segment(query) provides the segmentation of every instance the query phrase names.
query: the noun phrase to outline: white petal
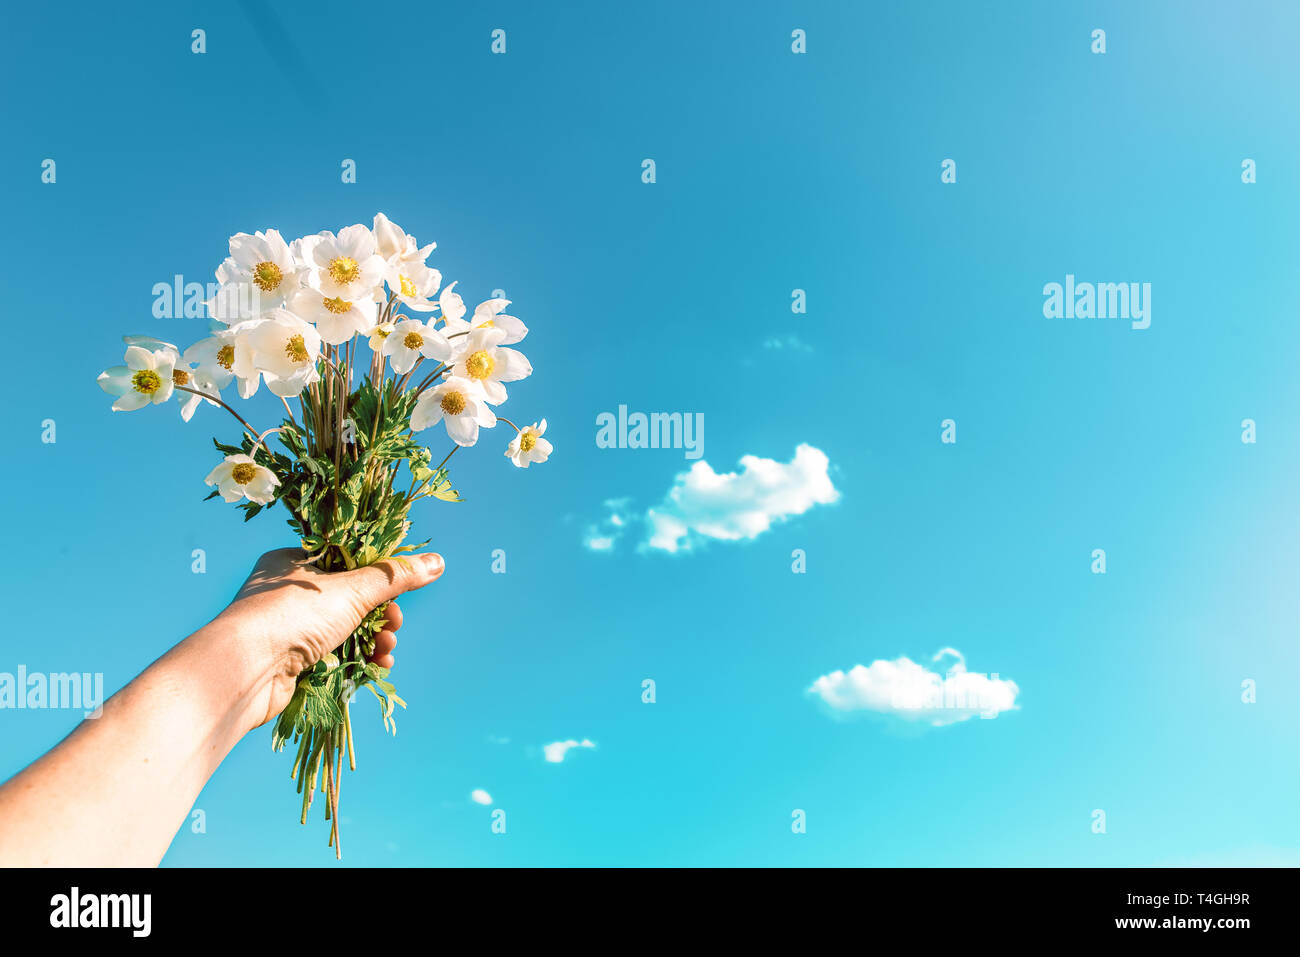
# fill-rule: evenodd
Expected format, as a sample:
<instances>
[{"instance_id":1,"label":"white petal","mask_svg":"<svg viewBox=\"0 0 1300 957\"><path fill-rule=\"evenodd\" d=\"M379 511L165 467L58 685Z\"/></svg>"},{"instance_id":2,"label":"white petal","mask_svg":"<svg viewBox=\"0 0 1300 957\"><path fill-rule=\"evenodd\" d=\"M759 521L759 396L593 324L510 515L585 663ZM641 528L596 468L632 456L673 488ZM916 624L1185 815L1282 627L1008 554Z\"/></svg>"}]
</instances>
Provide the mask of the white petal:
<instances>
[{"instance_id":1,"label":"white petal","mask_svg":"<svg viewBox=\"0 0 1300 957\"><path fill-rule=\"evenodd\" d=\"M426 329L421 332L424 341L420 351L426 357L440 361L445 361L450 358L453 352L453 348L449 340L440 333L431 329Z\"/></svg>"},{"instance_id":2,"label":"white petal","mask_svg":"<svg viewBox=\"0 0 1300 957\"><path fill-rule=\"evenodd\" d=\"M418 352L407 348L399 342L392 349L389 354L393 371L399 375L403 375L408 372L414 367L416 360L420 357Z\"/></svg>"},{"instance_id":3,"label":"white petal","mask_svg":"<svg viewBox=\"0 0 1300 957\"><path fill-rule=\"evenodd\" d=\"M143 407L149 403L149 397L146 395L137 391L130 391L117 398L112 407L114 411L132 411Z\"/></svg>"},{"instance_id":4,"label":"white petal","mask_svg":"<svg viewBox=\"0 0 1300 957\"><path fill-rule=\"evenodd\" d=\"M124 336L123 341L130 346L139 346L151 351L163 351L168 350L179 353L179 351L175 345L150 336L136 335L132 336Z\"/></svg>"},{"instance_id":5,"label":"white petal","mask_svg":"<svg viewBox=\"0 0 1300 957\"><path fill-rule=\"evenodd\" d=\"M461 297L453 291L457 283L453 282L443 290L439 297L439 304L444 318L454 320L461 320L466 312L466 308Z\"/></svg>"},{"instance_id":6,"label":"white petal","mask_svg":"<svg viewBox=\"0 0 1300 957\"><path fill-rule=\"evenodd\" d=\"M360 223L343 228L338 234L337 241L341 250L345 250L346 254L359 262L376 254L377 247L374 235L369 228Z\"/></svg>"},{"instance_id":7,"label":"white petal","mask_svg":"<svg viewBox=\"0 0 1300 957\"><path fill-rule=\"evenodd\" d=\"M446 416L447 433L458 446L473 446L477 441L479 426L469 415Z\"/></svg>"},{"instance_id":8,"label":"white petal","mask_svg":"<svg viewBox=\"0 0 1300 957\"><path fill-rule=\"evenodd\" d=\"M474 317L472 321L474 325L478 325L485 321L490 319L499 313L510 304L510 300L499 298L487 300L481 303L475 308Z\"/></svg>"},{"instance_id":9,"label":"white petal","mask_svg":"<svg viewBox=\"0 0 1300 957\"><path fill-rule=\"evenodd\" d=\"M221 481L218 487L223 498L227 503L237 501L244 496L244 488L234 481L233 477L228 476Z\"/></svg>"},{"instance_id":10,"label":"white petal","mask_svg":"<svg viewBox=\"0 0 1300 957\"><path fill-rule=\"evenodd\" d=\"M507 348L497 348L494 357L495 362L494 377L504 381L516 381L524 378L531 374L532 368L525 356L516 350Z\"/></svg>"},{"instance_id":11,"label":"white petal","mask_svg":"<svg viewBox=\"0 0 1300 957\"><path fill-rule=\"evenodd\" d=\"M185 398L181 400L179 404L183 421L188 422L190 421L196 408L203 401L200 396L187 393L184 393Z\"/></svg>"},{"instance_id":12,"label":"white petal","mask_svg":"<svg viewBox=\"0 0 1300 957\"><path fill-rule=\"evenodd\" d=\"M131 390L131 370L125 366L116 366L104 371L96 380L104 391L115 396L120 396Z\"/></svg>"},{"instance_id":13,"label":"white petal","mask_svg":"<svg viewBox=\"0 0 1300 957\"><path fill-rule=\"evenodd\" d=\"M521 341L526 337L528 330L524 323L516 317L501 314L494 317L491 321L493 327L503 330L506 334L501 343L503 345L510 345Z\"/></svg>"},{"instance_id":14,"label":"white petal","mask_svg":"<svg viewBox=\"0 0 1300 957\"><path fill-rule=\"evenodd\" d=\"M427 392L421 395L411 413L410 424L412 431L419 431L437 424L442 418L444 414L440 405L441 393L435 392Z\"/></svg>"},{"instance_id":15,"label":"white petal","mask_svg":"<svg viewBox=\"0 0 1300 957\"><path fill-rule=\"evenodd\" d=\"M267 504L274 499L273 485L259 474L245 486L245 493L249 499L260 504Z\"/></svg>"},{"instance_id":16,"label":"white petal","mask_svg":"<svg viewBox=\"0 0 1300 957\"><path fill-rule=\"evenodd\" d=\"M153 352L138 346L129 346L125 353L125 363L131 369L137 371L155 368L156 360Z\"/></svg>"}]
</instances>

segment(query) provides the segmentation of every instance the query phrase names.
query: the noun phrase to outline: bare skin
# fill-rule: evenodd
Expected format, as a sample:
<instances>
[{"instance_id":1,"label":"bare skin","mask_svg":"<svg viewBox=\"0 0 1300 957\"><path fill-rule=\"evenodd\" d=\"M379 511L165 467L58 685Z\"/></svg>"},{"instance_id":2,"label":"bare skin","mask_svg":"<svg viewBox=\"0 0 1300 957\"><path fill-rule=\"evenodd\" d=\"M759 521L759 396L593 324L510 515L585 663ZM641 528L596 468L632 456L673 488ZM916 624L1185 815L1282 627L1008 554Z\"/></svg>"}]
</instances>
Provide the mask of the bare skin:
<instances>
[{"instance_id":1,"label":"bare skin","mask_svg":"<svg viewBox=\"0 0 1300 957\"><path fill-rule=\"evenodd\" d=\"M304 555L299 549L282 549L264 554L231 604L210 623L176 645L104 704L102 717L85 720L56 747L0 787L0 866L157 866L211 774L243 735L278 715L289 702L298 675L343 642L370 610L388 600L387 627L376 635L374 662L390 668L403 615L392 598L435 581L443 572L443 560L436 554L413 556L347 572L328 573L294 563Z\"/></svg>"}]
</instances>

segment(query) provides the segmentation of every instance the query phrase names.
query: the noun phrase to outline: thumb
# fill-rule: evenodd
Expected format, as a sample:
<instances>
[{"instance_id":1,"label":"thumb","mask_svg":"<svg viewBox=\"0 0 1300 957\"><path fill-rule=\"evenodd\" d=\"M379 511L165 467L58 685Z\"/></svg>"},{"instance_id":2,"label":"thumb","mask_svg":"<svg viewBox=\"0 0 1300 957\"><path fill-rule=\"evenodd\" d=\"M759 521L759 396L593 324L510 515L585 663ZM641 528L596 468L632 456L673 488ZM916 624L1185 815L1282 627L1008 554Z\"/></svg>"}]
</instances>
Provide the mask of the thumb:
<instances>
[{"instance_id":1,"label":"thumb","mask_svg":"<svg viewBox=\"0 0 1300 957\"><path fill-rule=\"evenodd\" d=\"M344 573L367 609L373 608L404 593L425 586L440 577L444 570L443 558L435 552L417 555L403 556L389 559Z\"/></svg>"}]
</instances>

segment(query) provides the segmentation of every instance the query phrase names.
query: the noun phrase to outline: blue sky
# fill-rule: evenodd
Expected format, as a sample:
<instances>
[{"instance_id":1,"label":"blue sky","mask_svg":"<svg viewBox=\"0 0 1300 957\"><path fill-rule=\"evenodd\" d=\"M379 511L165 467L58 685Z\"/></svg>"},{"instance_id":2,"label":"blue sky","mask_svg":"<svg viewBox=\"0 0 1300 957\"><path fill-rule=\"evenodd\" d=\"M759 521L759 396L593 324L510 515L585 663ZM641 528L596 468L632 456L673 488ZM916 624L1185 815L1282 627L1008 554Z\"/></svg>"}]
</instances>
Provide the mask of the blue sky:
<instances>
[{"instance_id":1,"label":"blue sky","mask_svg":"<svg viewBox=\"0 0 1300 957\"><path fill-rule=\"evenodd\" d=\"M535 368L501 410L516 421L548 418L553 459L524 473L502 460L503 432L454 462L466 505L428 504L414 520L448 562L442 581L408 600L394 680L410 704L391 740L366 704L356 716L360 771L343 783L345 865L1102 865L1296 863L1295 671L1300 388L1294 382L1300 81L1292 47L1300 12L1288 4L859 4L562 4L407 4L381 15L343 3L167 5L130 17L100 5L15 7L4 42L4 303L16 347L0 393L12 425L0 490L10 504L0 577L12 618L0 671L102 671L111 691L222 608L262 550L293 543L278 511L251 522L204 496L213 435L236 434L211 408L184 426L173 407L114 415L94 376L119 360L124 332L192 342L206 323L151 316L155 282L210 279L231 233L276 227L289 238L386 214L436 250L431 260L473 303L502 288L531 330L521 347ZM731 474L745 455L788 465L802 444L822 452L835 500L802 506L749 540L709 539L673 555L645 544L644 517L693 465L680 450L599 449L595 420L618 409L703 413L708 468ZM334 865L320 816L300 828L287 755L271 753L269 728L244 740L199 797L207 833L181 829L166 865ZM877 713L834 713L807 690L823 674L905 657L924 666L947 647L1017 685L1016 709L939 727ZM1152 324L1044 318L1042 286L1070 274L1087 281L1152 283ZM74 726L68 711L0 711L0 776L17 771ZM610 550L584 545L611 499L631 523ZM548 763L542 746L572 738L596 743ZM724 493L691 514L734 518ZM264 392L249 405L255 424L275 419ZM207 551L207 574L190 573L192 549ZM506 29L507 53L490 53L492 29ZM792 289L807 291L807 314L791 313ZM57 421L57 443L40 443L42 420ZM1256 160L1258 182L1241 183L1242 159ZM340 183L342 160L356 160L357 183ZM1091 573L1093 549L1106 549L1107 574ZM791 53L793 29L807 31L807 54ZM505 835L489 830L494 807L507 812ZM190 53L194 28L206 30L207 53ZM940 443L940 422L951 417L958 442ZM507 574L492 574L492 550L505 549ZM1106 30L1106 54L1089 52L1095 28ZM957 161L957 183L939 182L946 158ZM57 182L41 183L43 159L57 161ZM1244 418L1256 420L1258 442L1241 442ZM1244 679L1257 681L1257 703L1241 702Z\"/></svg>"}]
</instances>

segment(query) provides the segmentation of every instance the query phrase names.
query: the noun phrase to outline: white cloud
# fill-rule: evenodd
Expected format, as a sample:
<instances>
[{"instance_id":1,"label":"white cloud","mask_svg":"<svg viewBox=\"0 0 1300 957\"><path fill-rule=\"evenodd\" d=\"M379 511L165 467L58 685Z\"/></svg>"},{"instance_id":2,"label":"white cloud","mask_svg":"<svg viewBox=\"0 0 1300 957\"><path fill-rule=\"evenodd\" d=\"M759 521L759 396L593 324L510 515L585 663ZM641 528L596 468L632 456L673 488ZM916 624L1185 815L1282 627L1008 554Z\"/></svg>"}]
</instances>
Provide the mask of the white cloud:
<instances>
[{"instance_id":1,"label":"white cloud","mask_svg":"<svg viewBox=\"0 0 1300 957\"><path fill-rule=\"evenodd\" d=\"M568 751L573 748L595 748L595 743L586 738L581 741L569 739L565 741L558 741L547 744L543 747L546 762L559 763L563 761Z\"/></svg>"},{"instance_id":2,"label":"white cloud","mask_svg":"<svg viewBox=\"0 0 1300 957\"><path fill-rule=\"evenodd\" d=\"M789 350L808 353L813 351L812 347L801 340L798 336L792 334L785 336L774 336L766 338L763 342L764 348L770 350Z\"/></svg>"},{"instance_id":3,"label":"white cloud","mask_svg":"<svg viewBox=\"0 0 1300 957\"><path fill-rule=\"evenodd\" d=\"M669 552L688 551L705 539L730 541L752 539L790 517L800 515L817 505L833 503L840 497L829 476L829 459L822 450L800 443L790 464L748 455L740 458L741 472L716 473L706 461L696 462L689 471L679 474L663 502L645 513L650 532L644 546Z\"/></svg>"},{"instance_id":4,"label":"white cloud","mask_svg":"<svg viewBox=\"0 0 1300 957\"><path fill-rule=\"evenodd\" d=\"M966 670L964 657L953 648L944 648L931 659L932 663L944 658L956 659L944 676L902 656L892 661L879 659L866 666L859 664L846 672L838 670L817 678L808 690L835 711L844 713L870 711L937 726L961 722L976 716L994 718L1003 711L1014 710L1019 689L1015 682Z\"/></svg>"},{"instance_id":5,"label":"white cloud","mask_svg":"<svg viewBox=\"0 0 1300 957\"><path fill-rule=\"evenodd\" d=\"M840 497L829 476L829 458L820 450L807 444L800 444L789 464L748 454L740 459L740 472L716 473L706 460L696 461L689 470L678 474L662 502L639 515L628 509L628 499L611 499L604 503L610 514L602 522L588 526L584 535L584 547L596 552L611 553L634 522L645 525L644 537L638 548L672 553L689 552L708 540L730 541L751 540L777 524L804 513L816 505L833 503Z\"/></svg>"},{"instance_id":6,"label":"white cloud","mask_svg":"<svg viewBox=\"0 0 1300 957\"><path fill-rule=\"evenodd\" d=\"M584 545L590 550L598 552L609 552L625 532L628 522L634 518L627 510L630 499L624 498L607 499L603 504L610 513L602 523L588 526L584 536Z\"/></svg>"},{"instance_id":7,"label":"white cloud","mask_svg":"<svg viewBox=\"0 0 1300 957\"><path fill-rule=\"evenodd\" d=\"M472 791L470 796L471 800L480 805L488 805L492 803L492 798L489 793L482 789L476 789Z\"/></svg>"}]
</instances>

